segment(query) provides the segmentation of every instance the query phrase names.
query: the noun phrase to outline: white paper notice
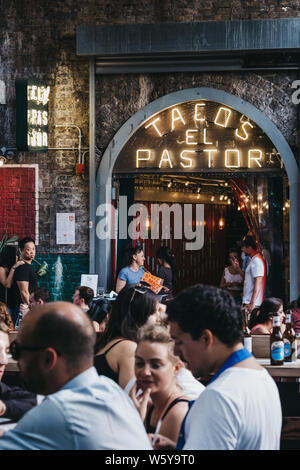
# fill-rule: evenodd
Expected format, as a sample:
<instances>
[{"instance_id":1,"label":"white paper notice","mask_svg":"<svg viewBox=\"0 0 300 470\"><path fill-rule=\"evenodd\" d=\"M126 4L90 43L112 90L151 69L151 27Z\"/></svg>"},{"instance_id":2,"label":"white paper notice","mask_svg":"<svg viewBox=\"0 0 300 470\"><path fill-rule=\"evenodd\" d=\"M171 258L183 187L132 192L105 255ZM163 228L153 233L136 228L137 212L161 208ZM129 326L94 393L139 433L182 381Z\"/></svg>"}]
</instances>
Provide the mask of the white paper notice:
<instances>
[{"instance_id":1,"label":"white paper notice","mask_svg":"<svg viewBox=\"0 0 300 470\"><path fill-rule=\"evenodd\" d=\"M56 213L56 244L75 244L75 213Z\"/></svg>"},{"instance_id":2,"label":"white paper notice","mask_svg":"<svg viewBox=\"0 0 300 470\"><path fill-rule=\"evenodd\" d=\"M92 288L94 292L94 296L98 295L97 294L98 275L99 274L82 274L81 277L81 286L86 286Z\"/></svg>"}]
</instances>

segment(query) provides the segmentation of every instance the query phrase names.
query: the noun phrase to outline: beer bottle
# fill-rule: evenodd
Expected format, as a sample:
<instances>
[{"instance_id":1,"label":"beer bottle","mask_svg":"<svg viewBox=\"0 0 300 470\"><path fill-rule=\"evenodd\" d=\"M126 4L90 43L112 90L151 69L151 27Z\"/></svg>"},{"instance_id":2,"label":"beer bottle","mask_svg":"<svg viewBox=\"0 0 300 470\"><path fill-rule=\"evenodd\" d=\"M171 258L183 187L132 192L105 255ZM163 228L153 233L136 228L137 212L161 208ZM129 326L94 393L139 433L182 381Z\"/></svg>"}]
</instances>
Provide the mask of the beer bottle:
<instances>
[{"instance_id":1,"label":"beer bottle","mask_svg":"<svg viewBox=\"0 0 300 470\"><path fill-rule=\"evenodd\" d=\"M248 326L248 319L247 312L245 308L242 309L243 317L243 338L244 346L251 354L252 352L252 338L249 327Z\"/></svg>"},{"instance_id":2,"label":"beer bottle","mask_svg":"<svg viewBox=\"0 0 300 470\"><path fill-rule=\"evenodd\" d=\"M286 327L285 331L283 335L284 343L284 361L287 362L295 362L297 358L297 346L296 335L294 330L292 326L292 313L290 309L286 313Z\"/></svg>"},{"instance_id":3,"label":"beer bottle","mask_svg":"<svg viewBox=\"0 0 300 470\"><path fill-rule=\"evenodd\" d=\"M273 330L271 335L270 336L270 353L271 365L283 365L284 361L284 345L283 336L280 329L280 316L278 315L273 315Z\"/></svg>"}]
</instances>

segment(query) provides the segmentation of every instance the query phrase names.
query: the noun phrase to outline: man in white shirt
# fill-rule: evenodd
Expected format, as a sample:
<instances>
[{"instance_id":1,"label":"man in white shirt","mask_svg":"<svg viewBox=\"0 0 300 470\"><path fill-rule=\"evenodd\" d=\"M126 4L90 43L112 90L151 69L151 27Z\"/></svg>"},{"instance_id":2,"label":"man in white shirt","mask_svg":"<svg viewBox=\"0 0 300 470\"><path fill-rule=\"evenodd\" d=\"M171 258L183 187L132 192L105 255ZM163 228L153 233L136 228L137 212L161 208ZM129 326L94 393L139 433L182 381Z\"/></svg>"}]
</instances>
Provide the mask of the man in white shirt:
<instances>
[{"instance_id":1,"label":"man in white shirt","mask_svg":"<svg viewBox=\"0 0 300 470\"><path fill-rule=\"evenodd\" d=\"M241 249L246 255L251 257L251 260L247 266L245 273L243 295L242 302L248 312L251 313L253 309L261 305L263 301L264 295L266 274L265 263L263 257L257 250L257 245L252 236L246 236L241 245Z\"/></svg>"},{"instance_id":2,"label":"man in white shirt","mask_svg":"<svg viewBox=\"0 0 300 470\"><path fill-rule=\"evenodd\" d=\"M279 449L281 432L282 416L280 399L276 384L269 374L243 346L242 339L242 320L240 312L230 294L222 289L205 285L196 285L181 292L167 307L167 312L172 336L175 340L175 352L183 357L195 377L208 377L213 374L212 379L191 408L187 416L184 427L184 436L180 437L185 441L182 450L274 450ZM159 435L155 445L155 449L172 448L176 445Z\"/></svg>"},{"instance_id":3,"label":"man in white shirt","mask_svg":"<svg viewBox=\"0 0 300 470\"><path fill-rule=\"evenodd\" d=\"M17 340L10 345L12 357L17 361L25 384L28 390L46 396L41 404L29 410L13 429L6 432L0 438L0 450L119 450L152 449L143 424L135 407L124 391L115 383L107 377L99 376L93 365L94 355L95 333L90 320L82 310L73 304L65 302L48 303L30 310L22 321Z\"/></svg>"}]
</instances>

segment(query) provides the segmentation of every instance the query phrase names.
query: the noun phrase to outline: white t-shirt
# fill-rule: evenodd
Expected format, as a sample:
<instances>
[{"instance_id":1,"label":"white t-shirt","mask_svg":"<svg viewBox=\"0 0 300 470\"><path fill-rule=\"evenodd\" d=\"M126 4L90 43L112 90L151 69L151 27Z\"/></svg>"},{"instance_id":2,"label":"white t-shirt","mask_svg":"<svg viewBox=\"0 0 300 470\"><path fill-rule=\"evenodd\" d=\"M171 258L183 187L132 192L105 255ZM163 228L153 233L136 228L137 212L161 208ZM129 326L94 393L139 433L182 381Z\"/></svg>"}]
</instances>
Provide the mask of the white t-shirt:
<instances>
[{"instance_id":1,"label":"white t-shirt","mask_svg":"<svg viewBox=\"0 0 300 470\"><path fill-rule=\"evenodd\" d=\"M203 391L192 407L186 419L185 430L186 442L183 450L277 450L280 446L280 442L282 419L281 405L278 390L274 381L265 369L257 370L247 368L231 367L226 370Z\"/></svg>"},{"instance_id":2,"label":"white t-shirt","mask_svg":"<svg viewBox=\"0 0 300 470\"><path fill-rule=\"evenodd\" d=\"M254 286L254 282L255 278L261 276L265 276L265 267L263 261L258 255L254 255L251 259L246 269L245 274L243 294L243 304L248 304L250 303ZM255 301L255 306L260 306L263 300L264 294L264 282Z\"/></svg>"}]
</instances>

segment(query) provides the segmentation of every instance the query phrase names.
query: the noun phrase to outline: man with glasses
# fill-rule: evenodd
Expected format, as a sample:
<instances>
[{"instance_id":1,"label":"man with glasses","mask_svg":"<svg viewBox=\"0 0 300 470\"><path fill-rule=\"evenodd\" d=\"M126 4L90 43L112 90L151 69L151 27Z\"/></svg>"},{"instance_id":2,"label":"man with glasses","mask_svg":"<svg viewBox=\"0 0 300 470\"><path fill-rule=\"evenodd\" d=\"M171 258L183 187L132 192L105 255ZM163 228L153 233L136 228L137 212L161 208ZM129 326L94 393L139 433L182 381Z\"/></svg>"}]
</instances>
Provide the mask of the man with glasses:
<instances>
[{"instance_id":1,"label":"man with glasses","mask_svg":"<svg viewBox=\"0 0 300 470\"><path fill-rule=\"evenodd\" d=\"M12 343L10 348L13 358L18 361L18 365L27 388L36 393L46 396L40 405L28 412L15 428L4 433L0 440L0 450L77 450L151 449L150 443L140 418L132 402L119 386L106 377L99 376L93 366L95 334L91 321L81 309L73 304L65 302L55 302L36 307L29 311L22 322L16 342Z\"/></svg>"}]
</instances>

